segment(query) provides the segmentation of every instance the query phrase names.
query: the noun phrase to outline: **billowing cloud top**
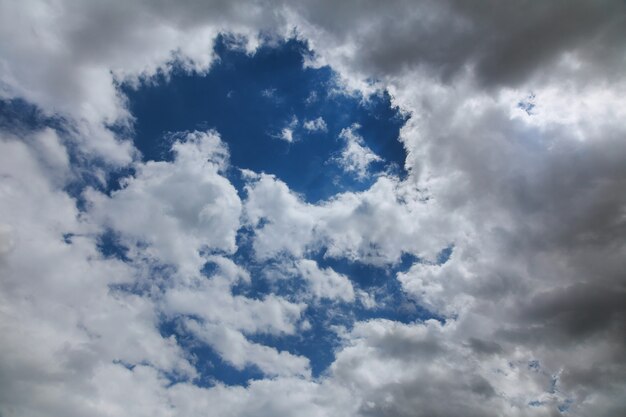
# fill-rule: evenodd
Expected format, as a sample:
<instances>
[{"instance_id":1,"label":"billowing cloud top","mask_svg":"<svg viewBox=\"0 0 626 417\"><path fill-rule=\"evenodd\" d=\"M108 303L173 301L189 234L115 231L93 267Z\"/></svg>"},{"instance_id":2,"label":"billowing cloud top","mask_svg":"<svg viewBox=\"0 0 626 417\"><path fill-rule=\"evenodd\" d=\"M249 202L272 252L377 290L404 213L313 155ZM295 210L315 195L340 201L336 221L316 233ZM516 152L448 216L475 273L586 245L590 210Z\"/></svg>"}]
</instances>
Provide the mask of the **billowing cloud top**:
<instances>
[{"instance_id":1,"label":"billowing cloud top","mask_svg":"<svg viewBox=\"0 0 626 417\"><path fill-rule=\"evenodd\" d=\"M626 60L626 4L622 1L423 1L85 2L0 0L0 416L74 416L588 416L626 416Z\"/></svg>"}]
</instances>

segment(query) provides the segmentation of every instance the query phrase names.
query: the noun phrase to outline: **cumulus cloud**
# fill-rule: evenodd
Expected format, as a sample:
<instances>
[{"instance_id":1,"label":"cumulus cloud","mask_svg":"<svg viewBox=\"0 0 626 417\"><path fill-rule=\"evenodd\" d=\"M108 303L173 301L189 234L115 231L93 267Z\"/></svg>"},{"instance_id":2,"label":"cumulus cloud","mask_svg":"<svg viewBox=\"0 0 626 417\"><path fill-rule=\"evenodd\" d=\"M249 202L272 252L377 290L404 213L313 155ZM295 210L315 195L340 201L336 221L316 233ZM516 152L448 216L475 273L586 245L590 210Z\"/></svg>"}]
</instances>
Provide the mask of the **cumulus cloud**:
<instances>
[{"instance_id":1,"label":"cumulus cloud","mask_svg":"<svg viewBox=\"0 0 626 417\"><path fill-rule=\"evenodd\" d=\"M339 165L347 172L354 174L357 178L362 179L366 178L368 174L369 165L382 159L377 155L368 147L364 143L363 139L355 131L360 127L358 124L342 130L339 137L345 141L345 145L341 152L340 157L336 158Z\"/></svg>"},{"instance_id":2,"label":"cumulus cloud","mask_svg":"<svg viewBox=\"0 0 626 417\"><path fill-rule=\"evenodd\" d=\"M415 102L417 91L407 94L399 88L397 94L423 111L404 127L403 136L413 151L408 160L418 186L431 191L445 212L454 212L457 216L454 253L444 265L415 265L399 278L407 292L421 303L449 317L457 317L474 333L477 320L483 332L509 352L524 346L552 372L562 372L559 378L563 391L571 395L570 412L584 415L594 409L603 415L621 407L621 403L596 392L580 379L574 384L562 376L570 373L610 379L603 366L592 365L600 352L615 352L623 339L623 314L620 306L624 292L623 261L624 247L619 241L622 234L624 200L611 191L623 187L622 161L625 156L622 143L623 127L618 123L624 108L613 92L623 89L623 82L615 82L609 92L603 83L572 87L571 80L543 82L533 77L522 89L504 89L496 96L477 89L472 82L433 90L428 104ZM535 107L529 115L516 105L532 87ZM621 389L619 384L611 382L601 389L610 392ZM623 367L623 359L612 356L614 366ZM598 394L606 403L590 405ZM575 364L569 360L574 351L578 360ZM552 353L556 346L563 356ZM568 106L566 102L581 104Z\"/></svg>"},{"instance_id":3,"label":"cumulus cloud","mask_svg":"<svg viewBox=\"0 0 626 417\"><path fill-rule=\"evenodd\" d=\"M122 243L131 248L138 246L142 248L138 256L151 256L160 262L176 266L182 273L193 274L202 266L203 261L200 251L205 250L219 250L231 254L235 249L235 239L238 228L241 203L234 186L218 172L226 168L228 153L220 139L214 132L192 132L184 135L183 140L175 142L172 147L175 156L173 162L153 162L135 164L136 172L134 176L122 180L122 188L110 197L89 189L86 196L91 206L90 214L99 222L120 234Z\"/></svg>"},{"instance_id":4,"label":"cumulus cloud","mask_svg":"<svg viewBox=\"0 0 626 417\"><path fill-rule=\"evenodd\" d=\"M310 376L309 362L307 358L291 354L287 352L280 352L273 348L261 344L249 342L243 334L235 330L218 325L206 324L201 326L196 321L186 321L185 327L214 348L222 358L238 369L242 369L246 366L251 365L257 366L267 376Z\"/></svg>"},{"instance_id":5,"label":"cumulus cloud","mask_svg":"<svg viewBox=\"0 0 626 417\"><path fill-rule=\"evenodd\" d=\"M398 262L403 252L412 253L427 259L435 259L440 250L450 244L446 235L448 224L436 216L437 205L424 203L420 198L420 192L409 184L392 177L381 176L368 191L358 193L350 192L337 195L329 201L313 204L305 203L282 182L269 175L262 175L247 185L248 197L244 204L245 221L256 228L253 244L257 258L265 259L284 254L300 257L324 247L328 257L346 258L376 265L386 265Z\"/></svg>"},{"instance_id":6,"label":"cumulus cloud","mask_svg":"<svg viewBox=\"0 0 626 417\"><path fill-rule=\"evenodd\" d=\"M13 248L15 243L13 239L13 234L12 227L6 224L0 224L0 254L4 254L9 252Z\"/></svg>"},{"instance_id":7,"label":"cumulus cloud","mask_svg":"<svg viewBox=\"0 0 626 417\"><path fill-rule=\"evenodd\" d=\"M48 175L48 167L38 155L42 148L26 145L44 133L35 134L34 138L3 137L0 141L1 152L2 188L1 218L11 227L3 227L3 237L10 241L10 250L3 252L0 259L2 312L1 328L4 336L0 348L3 353L0 363L2 392L0 401L4 415L44 415L51 411L72 415L87 413L104 415L95 405L90 405L86 398L97 393L115 379L100 379L106 369L119 366L113 363L146 364L152 367L193 378L195 371L175 341L161 336L155 326L158 321L155 306L151 300L130 294L115 294L110 291L111 286L135 282L134 268L115 259L104 259L97 249L95 236L90 232L91 227L81 220L74 200L54 184L56 175ZM51 168L63 171L58 165Z\"/></svg>"},{"instance_id":8,"label":"cumulus cloud","mask_svg":"<svg viewBox=\"0 0 626 417\"><path fill-rule=\"evenodd\" d=\"M0 2L0 96L28 100L57 120L60 128L0 136L0 323L0 414L9 416L223 415L486 416L613 416L625 413L626 260L626 180L624 46L624 3L619 1L522 3L509 1L483 5L458 1L399 1L387 2L320 2L136 3ZM293 32L308 42L315 54L307 65L331 65L348 88L387 88L396 104L411 117L400 133L407 153L407 179L379 176L366 191L343 193L316 204L307 203L276 176L248 172L242 197L225 176L229 153L216 132L193 132L179 136L171 162L141 162L132 142L132 116L117 86L171 71L172 63L199 73L211 70L214 37L221 32L233 33L231 44L253 53L262 33L279 38ZM308 358L251 341L251 335L296 336L307 304L271 294L254 299L233 293L235 285L250 285L257 277L228 257L237 252L237 233L241 226L250 227L255 262L286 258L303 277L312 296L371 305L377 301L352 288L348 277L315 264L310 255L324 248L325 256L386 267L398 263L405 252L419 259L396 277L407 295L441 319L404 324L382 319L359 322L342 333L333 364L320 378L312 378ZM174 337L163 337L158 327L163 317L179 320L183 328L239 370L254 365L269 377L241 387L195 385L194 361ZM70 148L83 160L134 170L113 193L86 190L82 210L66 187L80 175L73 170ZM337 161L358 179L378 157L352 126L341 133L346 146ZM125 260L104 256L98 248L98 236L111 230L128 251ZM323 118L303 122L306 131L325 131ZM208 261L218 264L218 271L205 277L200 271ZM437 259L441 250L452 245L452 254L445 262ZM291 143L295 124L280 134Z\"/></svg>"},{"instance_id":9,"label":"cumulus cloud","mask_svg":"<svg viewBox=\"0 0 626 417\"><path fill-rule=\"evenodd\" d=\"M298 125L299 121L298 121L297 117L293 116L290 122L282 129L280 133L277 137L289 143L293 142L294 140L294 130Z\"/></svg>"},{"instance_id":10,"label":"cumulus cloud","mask_svg":"<svg viewBox=\"0 0 626 417\"><path fill-rule=\"evenodd\" d=\"M303 126L307 131L312 132L326 132L328 129L326 123L322 117L318 117L318 118L310 120L306 120L303 124Z\"/></svg>"}]
</instances>

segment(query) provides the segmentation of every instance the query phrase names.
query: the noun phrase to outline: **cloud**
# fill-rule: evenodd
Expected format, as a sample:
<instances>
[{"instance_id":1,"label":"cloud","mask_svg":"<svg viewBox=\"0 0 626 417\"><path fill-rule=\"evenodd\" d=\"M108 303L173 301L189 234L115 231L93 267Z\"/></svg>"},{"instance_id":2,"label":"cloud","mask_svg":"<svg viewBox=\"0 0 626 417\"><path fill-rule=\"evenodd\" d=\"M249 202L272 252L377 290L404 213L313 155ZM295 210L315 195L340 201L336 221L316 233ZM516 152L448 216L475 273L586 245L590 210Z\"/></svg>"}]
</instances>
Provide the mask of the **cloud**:
<instances>
[{"instance_id":1,"label":"cloud","mask_svg":"<svg viewBox=\"0 0 626 417\"><path fill-rule=\"evenodd\" d=\"M232 253L236 248L235 239L238 228L241 203L234 187L219 173L227 167L228 151L215 132L191 132L184 135L183 139L175 142L172 147L175 156L173 162L153 162L135 164L136 175L122 180L122 189L115 191L110 197L89 189L85 194L90 204L90 214L95 220L119 233L123 244L131 248L141 247L138 256L150 256L162 263L173 265L184 273L195 274L203 263L201 251L206 250Z\"/></svg>"},{"instance_id":2,"label":"cloud","mask_svg":"<svg viewBox=\"0 0 626 417\"><path fill-rule=\"evenodd\" d=\"M346 128L341 131L340 136L345 142L345 146L342 150L340 155L337 159L338 164L347 172L354 174L357 178L362 179L367 178L369 165L374 162L383 160L364 144L363 138L354 132L361 126L355 124L349 128Z\"/></svg>"},{"instance_id":3,"label":"cloud","mask_svg":"<svg viewBox=\"0 0 626 417\"><path fill-rule=\"evenodd\" d=\"M412 71L424 69L447 80L469 68L484 85L518 85L542 67L558 70L562 60L574 62L576 67L565 74L585 85L585 77L596 75L619 80L623 57L619 52L623 31L619 21L624 5L619 1L592 3L576 1L566 5L556 1L540 6L522 6L506 1L488 9L452 0L442 2L397 0L383 7L373 2L358 5L348 1L340 7L328 1L313 5L304 2L259 1L245 7L239 4L203 4L189 1L184 7L162 2L158 4L140 3L132 6L116 1L101 5L87 4L69 7L64 1L52 3L37 2L2 6L3 72L2 97L21 97L40 106L47 114L62 114L79 133L75 138L85 147L118 164L130 163L132 148L127 141L120 142L105 126L119 122L128 124L130 115L116 86L119 81L134 82L162 71L169 72L173 59L188 71L207 71L214 59L212 43L217 34L224 31L238 34L245 50L252 51L259 42L258 32L286 35L296 28L302 37L309 40L322 62L328 62L354 84L367 85L358 79L406 76ZM553 31L553 22L559 22L561 30Z\"/></svg>"},{"instance_id":4,"label":"cloud","mask_svg":"<svg viewBox=\"0 0 626 417\"><path fill-rule=\"evenodd\" d=\"M326 123L322 117L318 117L318 118L310 120L306 120L303 124L303 126L307 131L312 132L327 132L328 129Z\"/></svg>"},{"instance_id":5,"label":"cloud","mask_svg":"<svg viewBox=\"0 0 626 417\"><path fill-rule=\"evenodd\" d=\"M394 178L383 176L379 177L369 190L359 193L349 192L337 195L331 200L317 204L305 203L282 182L269 175L262 175L247 185L248 197L244 204L245 222L256 228L253 243L255 254L259 259L268 259L286 253L299 259L324 247L328 257L345 258L375 265L388 265L398 262L403 252L413 253L426 259L435 259L439 251L450 244L445 228L449 226L436 215L437 205L420 202L420 193L409 184Z\"/></svg>"},{"instance_id":6,"label":"cloud","mask_svg":"<svg viewBox=\"0 0 626 417\"><path fill-rule=\"evenodd\" d=\"M619 22L625 6L616 0L590 4L582 0L566 4L556 1L541 5L520 5L514 2L503 2L487 7L454 0L437 2L427 0L416 2L399 0L383 6L372 1L357 5L350 1L338 7L330 2L315 5L299 4L290 7L295 10L292 16L305 37L311 40L322 61L342 70L347 74L357 74L365 79L370 76L386 79L401 77L410 78L414 73L426 71L433 79L453 84L456 77L469 71L485 87L516 86L538 73L541 68L555 69L561 59L574 59L581 64L577 72L584 77L596 75L616 80L618 66L624 63L618 50L623 31ZM356 84L361 84L356 76L351 80ZM584 78L574 77L584 85Z\"/></svg>"},{"instance_id":7,"label":"cloud","mask_svg":"<svg viewBox=\"0 0 626 417\"><path fill-rule=\"evenodd\" d=\"M69 4L65 1L5 3L0 7L0 95L31 102L59 122L59 128L9 135L3 132L0 142L0 305L2 340L0 344L0 412L6 416L73 415L251 415L348 416L469 415L555 416L565 409L572 416L610 416L624 414L625 337L625 184L623 2L500 2L484 6L457 1L398 1L388 2L347 2L155 3ZM242 198L226 177L227 151L215 132L192 132L178 138L172 162L142 162L132 143L132 116L118 87L119 82L138 83L177 64L187 71L210 71L213 41L219 32L235 33L232 44L253 53L262 32L279 38L293 30L315 50L307 65L331 65L347 88L388 88L395 104L411 116L400 135L407 152L407 179L379 176L367 191L340 194L317 204L306 203L281 180L267 174L248 174ZM227 258L237 251L237 230L249 226L256 262L275 259L293 261L314 296L353 300L346 277L307 260L322 248L328 257L382 266L398 263L405 252L420 259L396 277L409 297L445 320L403 324L381 319L359 322L341 333L334 362L322 377L312 379L306 358L250 341L255 333L298 336L304 304L272 294L256 299L233 294L234 285L249 285L256 276ZM189 331L237 368L254 365L273 378L250 382L246 387L196 387L193 362L174 336L165 338L158 329L163 316L184 321ZM134 168L118 190L109 194L92 189L83 194L88 204L81 212L67 185L81 178L74 169L73 150L82 162L104 161L105 168ZM359 179L378 158L351 127L341 133L346 146L338 161ZM127 261L101 255L97 237L111 229L128 250ZM205 277L199 271L209 262L219 263L219 272ZM445 263L437 262L437 253L453 244L453 253ZM532 95L532 112L517 106ZM286 126L283 139L293 141L293 127Z\"/></svg>"},{"instance_id":8,"label":"cloud","mask_svg":"<svg viewBox=\"0 0 626 417\"><path fill-rule=\"evenodd\" d=\"M296 267L299 272L308 283L315 297L320 298L338 299L349 302L354 300L354 291L350 280L344 275L338 273L329 268L320 268L315 261L303 259L297 262Z\"/></svg>"},{"instance_id":9,"label":"cloud","mask_svg":"<svg viewBox=\"0 0 626 417\"><path fill-rule=\"evenodd\" d=\"M288 352L281 352L261 344L249 342L242 333L235 330L212 324L199 325L196 321L187 321L185 327L214 348L222 358L240 370L249 365L255 365L267 376L310 376L309 361L306 357L292 355Z\"/></svg>"},{"instance_id":10,"label":"cloud","mask_svg":"<svg viewBox=\"0 0 626 417\"><path fill-rule=\"evenodd\" d=\"M502 90L496 97L477 88L471 82L450 88L440 86L425 94L431 96L429 103L414 101L418 90L406 91L399 89L397 99L412 102L419 110L402 132L411 152L408 161L419 188L430 190L443 213L455 213L454 253L444 265L421 264L398 276L406 291L420 303L449 317L458 317L469 331L476 332L477 322L487 338L507 351L524 346L552 372L568 369L561 374L609 375L602 367L591 365L602 352L615 352L623 339L623 313L618 305L623 297L623 245L618 242L623 229L623 199L611 191L623 187L623 170L620 163L626 155L620 140L624 130L618 123L624 108L612 91L621 91L623 83L614 83L611 93L602 83L572 88L570 80L538 86L533 79L521 90ZM603 413L622 405L603 396L606 406L588 405L596 390L610 392L620 389L620 384L611 382L603 388L559 378L563 391L571 396L570 412L585 414L594 408ZM530 116L515 105L533 83L536 106ZM614 366L622 367L623 359L612 356ZM578 363L566 360L575 350ZM429 88L413 81L417 89ZM555 347L563 354L553 354ZM582 104L566 106L566 102Z\"/></svg>"},{"instance_id":11,"label":"cloud","mask_svg":"<svg viewBox=\"0 0 626 417\"><path fill-rule=\"evenodd\" d=\"M293 129L286 127L287 128L283 128L279 137L283 140L290 143L293 142L294 138L293 137Z\"/></svg>"},{"instance_id":12,"label":"cloud","mask_svg":"<svg viewBox=\"0 0 626 417\"><path fill-rule=\"evenodd\" d=\"M109 368L123 367L114 363L144 364L184 377L194 377L195 371L175 341L161 336L156 327L157 315L153 300L130 294L118 294L111 291L111 286L134 283L136 270L118 260L103 258L97 249L97 240L91 231L92 226L81 219L74 200L54 183L66 172L63 164L48 164L45 159L51 155L47 147L42 148L37 142L46 132L39 132L24 138L1 136L0 145L3 202L0 206L1 218L11 227L2 229L10 234L11 248L0 257L0 272L3 278L0 284L2 342L0 346L2 353L0 381L2 412L11 415L44 415L52 410L67 415L104 415L87 398L96 398L111 380L102 374ZM50 175L49 169L60 171L57 175ZM149 388L144 383L140 390Z\"/></svg>"}]
</instances>

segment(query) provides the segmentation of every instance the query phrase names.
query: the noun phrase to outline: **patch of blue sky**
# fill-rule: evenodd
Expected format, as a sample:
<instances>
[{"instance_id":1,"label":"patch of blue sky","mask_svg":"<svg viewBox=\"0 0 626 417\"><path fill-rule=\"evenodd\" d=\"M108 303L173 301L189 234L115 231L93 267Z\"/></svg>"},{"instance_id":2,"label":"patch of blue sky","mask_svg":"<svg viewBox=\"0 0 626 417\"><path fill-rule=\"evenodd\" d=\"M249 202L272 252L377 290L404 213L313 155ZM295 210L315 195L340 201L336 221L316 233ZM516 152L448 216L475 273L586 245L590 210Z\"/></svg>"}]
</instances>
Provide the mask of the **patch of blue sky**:
<instances>
[{"instance_id":1,"label":"patch of blue sky","mask_svg":"<svg viewBox=\"0 0 626 417\"><path fill-rule=\"evenodd\" d=\"M523 110L530 116L534 115L534 111L535 107L536 107L535 102L536 97L534 93L530 93L527 97L517 103L517 107Z\"/></svg>"},{"instance_id":2,"label":"patch of blue sky","mask_svg":"<svg viewBox=\"0 0 626 417\"><path fill-rule=\"evenodd\" d=\"M127 257L129 248L125 246L121 243L119 235L114 231L109 229L100 234L97 238L97 247L100 253L106 258L115 258L127 262L131 260Z\"/></svg>"},{"instance_id":3,"label":"patch of blue sky","mask_svg":"<svg viewBox=\"0 0 626 417\"><path fill-rule=\"evenodd\" d=\"M574 402L573 400L568 398L557 407L560 413L567 413L571 407Z\"/></svg>"},{"instance_id":4,"label":"patch of blue sky","mask_svg":"<svg viewBox=\"0 0 626 417\"><path fill-rule=\"evenodd\" d=\"M422 308L409 298L402 289L400 283L395 277L398 272L405 272L415 263L421 261L415 256L405 252L398 263L379 266L345 258L334 258L325 256L325 250L323 249L315 253L310 253L307 257L316 261L320 268L331 268L336 272L347 276L357 291L362 290L381 300L376 307L369 308L360 302L338 304L349 314L345 315L352 320L359 320L373 318L388 318L406 323L418 320L435 319L442 320L440 317ZM306 289L306 282L299 276L276 279L273 269L280 268L285 259L280 259L259 262L255 260L251 237L253 230L240 229L237 242L238 248L232 259L238 264L244 266L250 272L252 279L250 283L242 283L233 287L233 294L259 299L272 293L298 301ZM442 250L438 258L445 262L453 249L449 247ZM207 265L204 273L209 277L214 267ZM308 309L316 309L319 305L311 304ZM314 315L313 320L320 316Z\"/></svg>"},{"instance_id":5,"label":"patch of blue sky","mask_svg":"<svg viewBox=\"0 0 626 417\"><path fill-rule=\"evenodd\" d=\"M436 261L438 265L441 265L446 263L450 258L454 250L454 245L449 245L438 253Z\"/></svg>"},{"instance_id":6,"label":"patch of blue sky","mask_svg":"<svg viewBox=\"0 0 626 417\"><path fill-rule=\"evenodd\" d=\"M170 160L171 133L184 131L215 129L228 145L233 167L274 174L311 203L328 198L339 192L364 190L370 186L378 173L389 172L399 176L404 176L405 149L397 136L407 117L392 105L390 96L385 92L367 98L342 91L337 84L336 75L330 68L304 68L303 63L311 52L305 43L292 39L278 44L261 46L253 56L229 47L228 37L220 37L214 49L219 58L207 74L190 74L175 68L171 77L157 76L134 89L127 85L120 86L128 97L130 109L135 119L135 144L147 160ZM353 173L346 173L335 161L345 144L339 136L342 129L356 124L360 125L358 132L368 147L382 159L370 165L372 176L358 179ZM241 189L241 179L233 172L229 179ZM284 129L289 129L290 140L285 140ZM324 126L312 124L320 118Z\"/></svg>"},{"instance_id":7,"label":"patch of blue sky","mask_svg":"<svg viewBox=\"0 0 626 417\"><path fill-rule=\"evenodd\" d=\"M528 362L528 368L536 372L539 372L541 368L540 364L538 360L532 360Z\"/></svg>"},{"instance_id":8,"label":"patch of blue sky","mask_svg":"<svg viewBox=\"0 0 626 417\"><path fill-rule=\"evenodd\" d=\"M47 127L51 127L56 125L60 125L59 120L54 118L48 117L35 106L22 99L9 99L5 100L0 100L0 129L5 132L10 132L16 134L30 132Z\"/></svg>"},{"instance_id":9,"label":"patch of blue sky","mask_svg":"<svg viewBox=\"0 0 626 417\"><path fill-rule=\"evenodd\" d=\"M329 300L321 300L313 304L309 304L303 315L303 319L308 323L308 327L300 330L296 334L275 336L270 334L260 334L248 335L249 340L269 346L281 351L287 351L293 354L307 357L310 361L312 377L318 377L327 372L335 357L335 352L341 342L337 332L341 328L350 329L355 321L353 311L346 305L339 305Z\"/></svg>"}]
</instances>

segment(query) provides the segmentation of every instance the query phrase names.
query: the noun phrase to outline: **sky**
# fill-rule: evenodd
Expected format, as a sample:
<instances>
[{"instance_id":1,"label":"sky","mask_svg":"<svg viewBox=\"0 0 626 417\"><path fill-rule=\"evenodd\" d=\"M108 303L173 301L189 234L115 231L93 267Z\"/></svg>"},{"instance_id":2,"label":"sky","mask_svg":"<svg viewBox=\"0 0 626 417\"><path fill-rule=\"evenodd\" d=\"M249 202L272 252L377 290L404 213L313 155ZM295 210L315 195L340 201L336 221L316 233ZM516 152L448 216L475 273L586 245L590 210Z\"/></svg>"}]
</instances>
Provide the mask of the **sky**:
<instances>
[{"instance_id":1,"label":"sky","mask_svg":"<svg viewBox=\"0 0 626 417\"><path fill-rule=\"evenodd\" d=\"M253 416L354 417L610 417L626 415L626 124L626 3L619 0L476 1L446 0L248 1L0 1L0 417L68 416L233 417Z\"/></svg>"}]
</instances>

